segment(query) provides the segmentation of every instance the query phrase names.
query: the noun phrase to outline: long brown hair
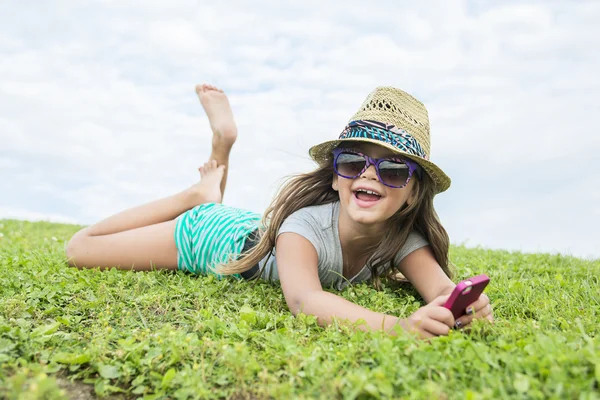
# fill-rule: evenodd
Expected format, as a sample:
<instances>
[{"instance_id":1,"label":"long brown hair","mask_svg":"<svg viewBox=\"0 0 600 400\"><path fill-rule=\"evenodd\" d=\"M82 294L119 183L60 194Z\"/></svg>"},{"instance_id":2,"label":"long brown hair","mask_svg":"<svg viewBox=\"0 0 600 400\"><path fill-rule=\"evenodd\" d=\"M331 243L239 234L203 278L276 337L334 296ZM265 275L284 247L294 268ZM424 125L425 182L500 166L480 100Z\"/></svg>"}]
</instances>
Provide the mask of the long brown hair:
<instances>
[{"instance_id":1,"label":"long brown hair","mask_svg":"<svg viewBox=\"0 0 600 400\"><path fill-rule=\"evenodd\" d=\"M448 262L449 239L446 231L441 224L433 206L434 188L428 176L424 173L421 180L415 180L413 187L415 193L414 200L410 205L406 204L393 216L388 221L388 233L374 246L365 250L365 254L372 254L367 263L371 270L373 284L378 289L382 288L379 276L388 264L392 265L391 273L399 272L393 260L405 243L410 232L415 230L423 235L428 241L438 263L449 277L453 278L453 271ZM250 251L239 258L219 267L218 272L222 274L231 274L244 272L251 268L271 252L275 245L277 234L284 220L294 212L305 207L331 203L339 200L339 194L331 188L334 174L332 159L327 164L319 166L314 171L289 177L285 180L270 206L265 210L259 229L259 241Z\"/></svg>"}]
</instances>

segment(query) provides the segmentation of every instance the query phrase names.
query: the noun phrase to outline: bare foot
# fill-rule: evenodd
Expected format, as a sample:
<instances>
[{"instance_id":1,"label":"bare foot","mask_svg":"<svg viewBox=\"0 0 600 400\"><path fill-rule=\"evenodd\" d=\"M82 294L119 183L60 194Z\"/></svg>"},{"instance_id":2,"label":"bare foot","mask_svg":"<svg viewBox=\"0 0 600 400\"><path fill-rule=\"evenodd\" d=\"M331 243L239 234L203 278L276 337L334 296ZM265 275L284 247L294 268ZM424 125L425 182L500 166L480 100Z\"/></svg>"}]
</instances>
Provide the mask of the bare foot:
<instances>
[{"instance_id":1,"label":"bare foot","mask_svg":"<svg viewBox=\"0 0 600 400\"><path fill-rule=\"evenodd\" d=\"M219 153L228 153L237 138L237 128L234 121L232 110L227 97L223 91L211 85L204 84L200 85L196 85L196 91L200 101L208 117L213 133L213 137L212 141L213 149Z\"/></svg>"},{"instance_id":2,"label":"bare foot","mask_svg":"<svg viewBox=\"0 0 600 400\"><path fill-rule=\"evenodd\" d=\"M202 165L199 169L201 176L200 182L194 185L189 189L193 194L197 204L210 203L221 203L222 199L222 193L220 187L225 168L224 166L217 166L217 162L214 160L210 160Z\"/></svg>"}]
</instances>

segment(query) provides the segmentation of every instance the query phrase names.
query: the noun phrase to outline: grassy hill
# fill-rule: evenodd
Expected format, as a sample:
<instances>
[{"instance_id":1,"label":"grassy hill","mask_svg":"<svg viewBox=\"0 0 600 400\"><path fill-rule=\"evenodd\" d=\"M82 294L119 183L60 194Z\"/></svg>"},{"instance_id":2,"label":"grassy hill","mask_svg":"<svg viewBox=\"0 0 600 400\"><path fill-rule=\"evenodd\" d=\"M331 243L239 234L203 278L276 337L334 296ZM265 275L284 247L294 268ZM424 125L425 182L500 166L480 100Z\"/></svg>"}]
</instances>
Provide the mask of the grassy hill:
<instances>
[{"instance_id":1,"label":"grassy hill","mask_svg":"<svg viewBox=\"0 0 600 400\"><path fill-rule=\"evenodd\" d=\"M600 261L587 261L555 255L514 253L452 247L451 259L458 267L460 279L486 272L492 280L486 291L492 301L497 322L494 326L476 324L470 333L459 332L425 343L406 336L390 337L382 333L367 333L343 327L320 328L311 316L292 317L278 285L161 272L141 273L71 269L65 264L64 244L79 226L0 220L0 396L11 399L56 398L92 398L98 395L127 399L132 398L396 398L600 398ZM343 297L377 311L406 316L423 304L419 296L410 287L386 284L382 293L362 284L338 293Z\"/></svg>"}]
</instances>

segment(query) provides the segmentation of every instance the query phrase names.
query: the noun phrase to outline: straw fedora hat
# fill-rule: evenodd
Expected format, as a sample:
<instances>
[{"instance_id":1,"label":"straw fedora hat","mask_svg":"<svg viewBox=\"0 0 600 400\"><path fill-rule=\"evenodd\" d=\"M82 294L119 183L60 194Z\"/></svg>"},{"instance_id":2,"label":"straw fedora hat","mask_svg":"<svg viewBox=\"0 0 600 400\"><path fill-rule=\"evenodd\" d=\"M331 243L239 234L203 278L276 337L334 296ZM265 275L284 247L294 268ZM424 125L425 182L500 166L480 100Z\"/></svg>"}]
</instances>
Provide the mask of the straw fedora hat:
<instances>
[{"instance_id":1,"label":"straw fedora hat","mask_svg":"<svg viewBox=\"0 0 600 400\"><path fill-rule=\"evenodd\" d=\"M450 187L451 180L437 165L430 161L430 129L428 113L423 103L404 91L391 87L378 87L369 94L359 109L342 132L337 140L331 140L311 147L309 151L310 156L317 162L321 164L332 162L332 150L341 143L348 142L364 142L378 144L418 163L431 178L435 186L436 193L443 192Z\"/></svg>"}]
</instances>

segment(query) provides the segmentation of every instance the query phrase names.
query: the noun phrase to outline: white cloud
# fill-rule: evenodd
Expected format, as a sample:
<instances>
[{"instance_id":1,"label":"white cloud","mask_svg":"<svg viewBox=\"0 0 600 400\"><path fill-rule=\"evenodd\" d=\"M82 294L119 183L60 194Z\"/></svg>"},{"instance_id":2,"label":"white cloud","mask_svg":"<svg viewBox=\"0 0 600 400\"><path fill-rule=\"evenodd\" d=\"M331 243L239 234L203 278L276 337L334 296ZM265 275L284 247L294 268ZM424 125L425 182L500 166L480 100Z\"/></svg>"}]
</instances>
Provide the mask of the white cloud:
<instances>
[{"instance_id":1,"label":"white cloud","mask_svg":"<svg viewBox=\"0 0 600 400\"><path fill-rule=\"evenodd\" d=\"M46 221L58 223L76 224L80 223L77 220L71 217L59 214L36 212L34 211L16 208L0 206L0 214L3 219L15 219L35 221Z\"/></svg>"},{"instance_id":2,"label":"white cloud","mask_svg":"<svg viewBox=\"0 0 600 400\"><path fill-rule=\"evenodd\" d=\"M260 212L266 207L281 177L313 167L306 153L311 145L336 136L370 90L377 85L394 85L412 93L428 105L433 133L433 157L453 178L453 187L435 201L454 242L537 251L559 251L600 257L592 227L600 223L598 180L600 140L596 134L600 121L596 108L600 100L600 53L596 52L600 6L597 2L439 2L423 4L391 2L334 4L312 1L295 4L233 1L205 4L184 0L149 5L145 2L64 3L62 7L41 4L34 12L16 2L0 19L0 217L19 215L36 217L55 215L89 224L121 209L174 193L198 180L197 168L210 154L210 128L193 91L194 83L209 81L228 91L241 135L233 150L226 202Z\"/></svg>"}]
</instances>

